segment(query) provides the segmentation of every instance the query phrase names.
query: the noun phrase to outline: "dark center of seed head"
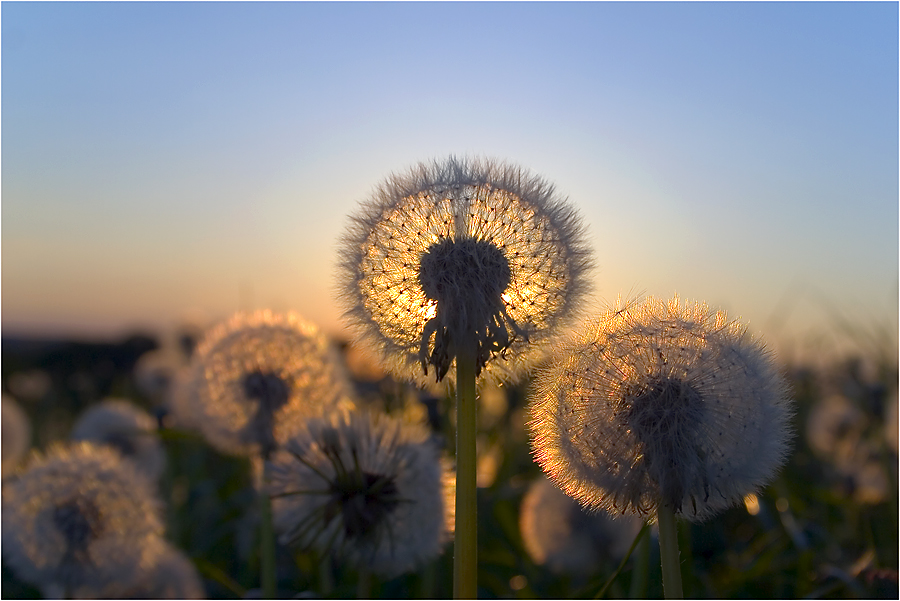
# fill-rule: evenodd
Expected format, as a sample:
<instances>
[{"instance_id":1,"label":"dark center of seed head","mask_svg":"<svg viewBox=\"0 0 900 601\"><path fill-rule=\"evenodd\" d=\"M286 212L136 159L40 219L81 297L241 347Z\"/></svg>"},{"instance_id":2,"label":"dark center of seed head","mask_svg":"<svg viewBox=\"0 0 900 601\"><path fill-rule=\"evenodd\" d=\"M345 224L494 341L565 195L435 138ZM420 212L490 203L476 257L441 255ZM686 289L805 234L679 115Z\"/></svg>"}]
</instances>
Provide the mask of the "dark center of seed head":
<instances>
[{"instance_id":1,"label":"dark center of seed head","mask_svg":"<svg viewBox=\"0 0 900 601\"><path fill-rule=\"evenodd\" d=\"M645 461L660 488L662 500L680 512L686 484L696 475L691 473L700 455L696 431L702 417L703 397L693 386L679 379L663 377L652 381L639 388L626 392L626 400L630 405L627 416L627 423L642 447Z\"/></svg>"},{"instance_id":2,"label":"dark center of seed head","mask_svg":"<svg viewBox=\"0 0 900 601\"><path fill-rule=\"evenodd\" d=\"M55 526L64 536L69 550L73 552L82 551L86 549L90 542L100 534L100 518L99 511L94 503L85 499L73 499L58 505L54 509L52 518Z\"/></svg>"},{"instance_id":3,"label":"dark center of seed head","mask_svg":"<svg viewBox=\"0 0 900 601\"><path fill-rule=\"evenodd\" d=\"M276 445L273 433L275 413L288 402L290 395L290 389L286 381L276 374L259 371L254 371L245 376L243 382L244 391L247 397L254 400L258 403L256 412L250 422L249 431L251 439L261 445L263 456L267 458Z\"/></svg>"},{"instance_id":4,"label":"dark center of seed head","mask_svg":"<svg viewBox=\"0 0 900 601\"><path fill-rule=\"evenodd\" d=\"M332 484L332 497L326 521L330 521L334 517L334 513L339 510L343 523L345 534L348 538L362 538L373 532L396 507L399 503L398 490L391 477L364 472L351 472L346 479L342 479Z\"/></svg>"},{"instance_id":5,"label":"dark center of seed head","mask_svg":"<svg viewBox=\"0 0 900 601\"><path fill-rule=\"evenodd\" d=\"M286 382L277 374L255 371L246 375L243 382L245 394L251 399L258 401L260 411L272 414L287 403L290 394L290 390Z\"/></svg>"},{"instance_id":6,"label":"dark center of seed head","mask_svg":"<svg viewBox=\"0 0 900 601\"><path fill-rule=\"evenodd\" d=\"M511 275L508 261L499 248L489 241L469 239L457 240L443 239L429 247L422 257L420 264L419 281L427 297L442 304L464 303L466 298L480 298L499 303L501 294L510 285Z\"/></svg>"}]
</instances>

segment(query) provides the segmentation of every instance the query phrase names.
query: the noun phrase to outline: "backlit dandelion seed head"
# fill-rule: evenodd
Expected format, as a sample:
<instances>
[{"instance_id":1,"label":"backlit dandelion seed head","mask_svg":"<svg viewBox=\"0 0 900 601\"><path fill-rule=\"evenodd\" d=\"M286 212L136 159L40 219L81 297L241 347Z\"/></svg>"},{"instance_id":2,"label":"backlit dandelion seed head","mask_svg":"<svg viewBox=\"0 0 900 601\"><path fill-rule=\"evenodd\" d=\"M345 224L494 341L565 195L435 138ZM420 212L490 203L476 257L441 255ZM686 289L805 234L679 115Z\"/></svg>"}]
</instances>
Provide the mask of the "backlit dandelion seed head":
<instances>
[{"instance_id":1,"label":"backlit dandelion seed head","mask_svg":"<svg viewBox=\"0 0 900 601\"><path fill-rule=\"evenodd\" d=\"M353 220L342 241L339 295L361 337L380 351L383 361L398 375L424 382L428 371L438 381L450 372L460 340L477 338L477 368L498 379L511 378L535 361L540 345L572 317L587 289L586 273L590 262L581 224L573 208L544 180L516 166L485 160L451 159L419 164L405 174L394 175L381 184Z\"/></svg>"},{"instance_id":2,"label":"backlit dandelion seed head","mask_svg":"<svg viewBox=\"0 0 900 601\"><path fill-rule=\"evenodd\" d=\"M330 410L345 410L352 406L348 384L333 350L318 329L295 314L277 314L266 310L253 313L239 313L213 329L197 346L191 381L182 383L183 391L194 402L191 410L185 412L211 443L223 452L237 454L267 454L290 435L293 429L305 419L321 415Z\"/></svg>"},{"instance_id":3,"label":"backlit dandelion seed head","mask_svg":"<svg viewBox=\"0 0 900 601\"><path fill-rule=\"evenodd\" d=\"M165 468L166 456L157 432L157 420L147 412L125 399L107 399L87 409L79 418L73 427L70 438L76 441L89 441L110 446L122 454L122 456L135 463L149 477L154 480L160 477Z\"/></svg>"},{"instance_id":4,"label":"backlit dandelion seed head","mask_svg":"<svg viewBox=\"0 0 900 601\"><path fill-rule=\"evenodd\" d=\"M160 504L148 479L123 460L114 450L85 443L53 447L46 455L35 454L17 476L3 482L2 543L4 560L23 581L42 586L53 584L71 591L87 584L102 586L115 581L130 581L157 560L157 546L151 543L163 535Z\"/></svg>"},{"instance_id":5,"label":"backlit dandelion seed head","mask_svg":"<svg viewBox=\"0 0 900 601\"><path fill-rule=\"evenodd\" d=\"M332 554L358 568L363 567L379 575L392 577L417 568L440 554L452 531L454 479L425 426L405 422L380 414L355 413L350 415L338 414L309 422L306 428L277 452L269 465L276 531L280 532L283 543Z\"/></svg>"},{"instance_id":6,"label":"backlit dandelion seed head","mask_svg":"<svg viewBox=\"0 0 900 601\"><path fill-rule=\"evenodd\" d=\"M619 561L624 557L642 525L641 519L629 516L614 519L606 513L589 512L545 477L540 477L531 484L523 499L520 514L520 530L525 548L536 564L545 565L555 572L586 576L598 570L604 562Z\"/></svg>"},{"instance_id":7,"label":"backlit dandelion seed head","mask_svg":"<svg viewBox=\"0 0 900 601\"><path fill-rule=\"evenodd\" d=\"M737 323L701 304L680 304L677 298L667 302L654 299L617 308L557 349L552 364L541 374L530 408L533 452L540 465L565 491L586 506L621 513L652 514L661 502L687 518L698 521L741 501L744 496L768 482L785 460L790 438L791 407L785 383L770 354Z\"/></svg>"}]
</instances>

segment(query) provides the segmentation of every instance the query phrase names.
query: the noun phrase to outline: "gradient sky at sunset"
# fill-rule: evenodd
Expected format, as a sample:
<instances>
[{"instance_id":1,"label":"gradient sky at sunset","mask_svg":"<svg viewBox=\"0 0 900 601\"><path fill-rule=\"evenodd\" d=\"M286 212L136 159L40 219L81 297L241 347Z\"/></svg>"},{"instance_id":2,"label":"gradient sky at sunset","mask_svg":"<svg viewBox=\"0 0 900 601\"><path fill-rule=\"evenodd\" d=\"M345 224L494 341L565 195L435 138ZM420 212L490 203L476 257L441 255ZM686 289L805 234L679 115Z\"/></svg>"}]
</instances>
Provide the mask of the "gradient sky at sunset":
<instances>
[{"instance_id":1,"label":"gradient sky at sunset","mask_svg":"<svg viewBox=\"0 0 900 601\"><path fill-rule=\"evenodd\" d=\"M172 325L188 314L219 318L241 308L293 309L335 333L341 330L332 277L339 237L354 209L383 177L419 161L452 154L492 156L519 164L546 177L580 209L596 252L594 308L637 293L698 299L726 309L777 342L788 336L809 339L840 324L888 324L896 334L898 264L898 3L879 3L28 3L2 2L2 333L101 337Z\"/></svg>"}]
</instances>

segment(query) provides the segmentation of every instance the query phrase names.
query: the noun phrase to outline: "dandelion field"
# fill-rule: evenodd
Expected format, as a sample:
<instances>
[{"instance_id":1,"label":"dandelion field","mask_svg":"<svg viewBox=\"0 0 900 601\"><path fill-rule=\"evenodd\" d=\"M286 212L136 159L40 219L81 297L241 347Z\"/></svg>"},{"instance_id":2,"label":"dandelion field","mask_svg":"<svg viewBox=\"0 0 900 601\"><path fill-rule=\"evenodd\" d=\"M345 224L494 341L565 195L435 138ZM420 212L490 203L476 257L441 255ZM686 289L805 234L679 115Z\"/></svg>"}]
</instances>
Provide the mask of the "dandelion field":
<instances>
[{"instance_id":1,"label":"dandelion field","mask_svg":"<svg viewBox=\"0 0 900 601\"><path fill-rule=\"evenodd\" d=\"M679 523L681 551L692 559L682 565L685 596L703 598L896 598L898 554L896 363L888 349L883 355L850 358L827 366L783 365L796 403L796 434L787 464L759 496L699 524ZM515 385L483 390L479 416L478 595L484 598L595 598L618 567L619 559L603 556L611 541L595 541L596 565L586 573L566 573L530 556L520 525L522 503L531 483L542 476L532 458L525 426L528 381ZM165 417L160 435L166 456L166 469L159 482L159 494L165 505L166 538L189 557L202 578L204 593L208 598L238 598L259 595L258 519L250 460L218 453L194 431L167 426ZM116 345L42 344L3 340L2 373L4 393L13 396L31 421L31 446L42 449L67 436L79 413L105 397L123 398L153 413L161 407L135 366L141 356L159 352L156 341L141 336ZM358 571L279 545L277 549L278 591L282 598L355 598L362 592L374 598L446 598L451 595L452 546L446 545L441 556L415 572L390 579L361 575ZM351 347L343 346L361 399L392 414L409 414L427 420L451 453L453 436L452 398L429 395L371 369L360 369ZM603 594L607 598L658 598L663 596L656 538L638 548ZM41 592L18 579L4 562L2 592L3 598L41 598Z\"/></svg>"},{"instance_id":2,"label":"dandelion field","mask_svg":"<svg viewBox=\"0 0 900 601\"><path fill-rule=\"evenodd\" d=\"M513 164L450 156L388 177L351 219L342 240L336 294L355 339L338 343L294 312L241 311L218 323L179 328L162 339L136 335L117 346L3 340L3 595L60 598L467 598L895 597L897 593L897 343L818 368L781 363L744 325L704 303L651 297L624 301L576 326L590 286L586 275L594 262L578 213L546 180Z\"/></svg>"}]
</instances>

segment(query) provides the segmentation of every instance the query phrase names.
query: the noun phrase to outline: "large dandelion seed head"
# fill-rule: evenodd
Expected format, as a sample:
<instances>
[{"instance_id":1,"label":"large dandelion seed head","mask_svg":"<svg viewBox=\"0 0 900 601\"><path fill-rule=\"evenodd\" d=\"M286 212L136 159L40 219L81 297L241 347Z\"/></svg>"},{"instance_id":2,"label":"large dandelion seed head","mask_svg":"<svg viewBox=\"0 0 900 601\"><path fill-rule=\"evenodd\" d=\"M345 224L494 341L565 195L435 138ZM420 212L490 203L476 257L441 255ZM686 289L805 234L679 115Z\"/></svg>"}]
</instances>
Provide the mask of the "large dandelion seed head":
<instances>
[{"instance_id":1,"label":"large dandelion seed head","mask_svg":"<svg viewBox=\"0 0 900 601\"><path fill-rule=\"evenodd\" d=\"M166 456L157 432L157 420L144 410L124 399L108 399L87 409L79 418L73 427L70 438L76 441L90 441L112 447L143 470L147 476L154 480L159 478L165 468Z\"/></svg>"},{"instance_id":2,"label":"large dandelion seed head","mask_svg":"<svg viewBox=\"0 0 900 601\"><path fill-rule=\"evenodd\" d=\"M157 546L152 543L163 535L160 504L153 491L149 480L124 461L114 450L84 442L68 446L56 446L45 455L35 454L19 474L3 483L2 539L4 559L22 580L41 586L56 585L72 590L87 584L102 586L110 582L131 580L157 560Z\"/></svg>"},{"instance_id":3,"label":"large dandelion seed head","mask_svg":"<svg viewBox=\"0 0 900 601\"><path fill-rule=\"evenodd\" d=\"M391 418L382 414L355 413L350 415L338 414L308 422L306 429L287 442L268 463L276 531L280 532L282 542L321 553L330 553L356 567L363 567L383 576L392 577L415 569L439 555L452 532L454 479L425 427Z\"/></svg>"},{"instance_id":4,"label":"large dandelion seed head","mask_svg":"<svg viewBox=\"0 0 900 601\"><path fill-rule=\"evenodd\" d=\"M530 408L534 455L543 468L565 491L586 506L621 513L650 514L663 502L688 519L701 520L734 504L769 481L785 459L789 444L792 410L785 383L770 354L737 323L701 304L680 304L677 298L668 302L652 299L618 308L590 325L582 335L559 346L550 367L540 376Z\"/></svg>"},{"instance_id":5,"label":"large dandelion seed head","mask_svg":"<svg viewBox=\"0 0 900 601\"><path fill-rule=\"evenodd\" d=\"M449 372L461 344L474 338L477 343L477 368L498 379L510 379L536 360L540 345L573 315L587 288L586 274L590 261L582 227L575 211L544 180L516 166L484 160L460 160L452 157L444 162L421 163L405 174L394 175L380 185L353 221L342 241L339 294L361 337L380 351L383 360L396 374L424 382L429 374L439 381Z\"/></svg>"},{"instance_id":6,"label":"large dandelion seed head","mask_svg":"<svg viewBox=\"0 0 900 601\"><path fill-rule=\"evenodd\" d=\"M195 355L192 380L182 384L182 393L194 402L189 413L191 420L214 446L227 453L266 455L287 438L304 419L321 415L330 410L344 410L351 406L349 386L333 351L316 327L292 313L281 315L266 310L253 313L239 313L213 329L198 346Z\"/></svg>"}]
</instances>

